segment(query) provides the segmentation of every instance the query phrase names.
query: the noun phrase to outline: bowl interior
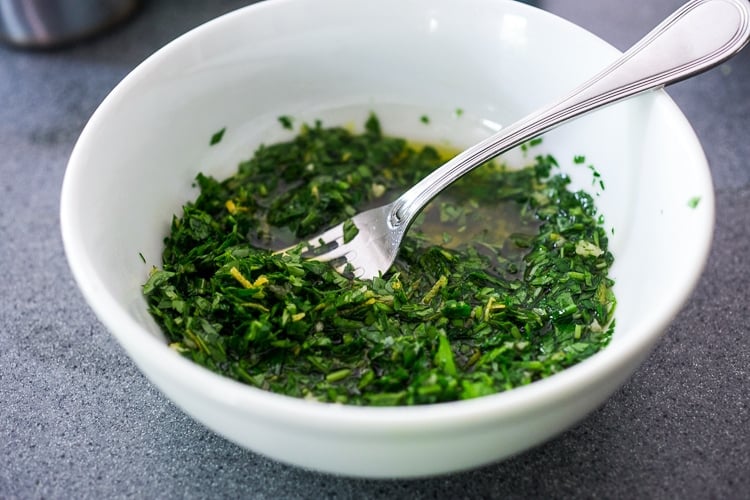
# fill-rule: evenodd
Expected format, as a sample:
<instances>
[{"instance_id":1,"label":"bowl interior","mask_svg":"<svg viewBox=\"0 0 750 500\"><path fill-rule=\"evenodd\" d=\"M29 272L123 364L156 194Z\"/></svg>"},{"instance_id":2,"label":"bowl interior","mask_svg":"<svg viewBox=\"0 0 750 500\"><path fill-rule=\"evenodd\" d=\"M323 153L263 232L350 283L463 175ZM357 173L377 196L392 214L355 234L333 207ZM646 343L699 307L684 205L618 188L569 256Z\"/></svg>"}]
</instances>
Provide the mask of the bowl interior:
<instances>
[{"instance_id":1,"label":"bowl interior","mask_svg":"<svg viewBox=\"0 0 750 500\"><path fill-rule=\"evenodd\" d=\"M476 0L465 1L370 2L277 0L252 6L208 23L169 45L144 62L115 89L91 119L74 150L64 184L61 219L66 250L75 276L91 307L142 367L156 360L167 364L183 362L164 345L161 332L147 312L140 290L152 265L159 265L162 246L172 215L197 194L191 183L199 171L225 178L259 145L291 136L276 121L280 115L293 116L296 124L321 118L325 124L361 125L370 111L378 113L386 133L460 148L468 146L566 92L615 57L618 51L585 31L544 12L516 2ZM707 253L713 222L712 185L703 153L685 118L663 92L655 92L599 111L547 134L535 152L553 154L575 184L594 193L611 237L618 304L615 338L608 351L643 352L677 311L696 282ZM220 144L208 146L213 132L227 128ZM519 151L508 154L506 162L519 165L525 159ZM601 174L605 189L593 182L590 164ZM257 391L242 387L237 397L258 398ZM584 166L572 163L575 155L586 155ZM430 124L420 122L421 115L430 116ZM696 207L688 206L691 199L701 199Z\"/></svg>"}]
</instances>

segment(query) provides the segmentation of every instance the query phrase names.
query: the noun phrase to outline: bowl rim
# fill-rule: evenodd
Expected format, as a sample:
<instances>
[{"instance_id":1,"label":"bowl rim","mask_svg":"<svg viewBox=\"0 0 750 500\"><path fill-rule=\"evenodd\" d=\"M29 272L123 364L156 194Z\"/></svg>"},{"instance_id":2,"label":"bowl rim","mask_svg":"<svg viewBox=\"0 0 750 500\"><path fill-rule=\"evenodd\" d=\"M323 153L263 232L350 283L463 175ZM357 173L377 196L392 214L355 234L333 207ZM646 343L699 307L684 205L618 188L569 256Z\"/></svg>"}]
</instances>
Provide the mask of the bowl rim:
<instances>
[{"instance_id":1,"label":"bowl rim","mask_svg":"<svg viewBox=\"0 0 750 500\"><path fill-rule=\"evenodd\" d=\"M710 188L700 204L708 219L704 228L706 235L698 252L701 264L692 269L683 286L671 297L667 310L655 318L638 322L625 336L589 358L554 375L522 387L474 399L417 406L376 407L323 403L269 392L214 373L175 352L140 325L113 296L86 256L86 249L78 236L84 229L77 223L74 202L81 191L90 136L130 87L176 48L230 20L249 15L260 9L275 9L280 6L297 3L298 0L276 0L253 4L215 18L189 31L165 45L134 68L105 98L85 126L72 151L63 180L60 204L60 220L63 245L74 278L86 301L99 319L139 366L147 358L152 365L160 365L162 373L172 380L190 380L194 391L225 405L239 408L246 415L286 422L295 426L347 434L403 431L413 433L430 433L451 428L457 424L491 425L499 418L520 418L537 408L549 405L551 401L561 401L614 371L629 364L633 358L645 356L691 294L701 275L710 251L714 222L714 190ZM688 135L707 182L711 182L708 164L695 132L666 92L660 90L652 94L671 116L680 132ZM589 35L593 43L603 44L619 52L605 41L581 27L555 15L521 3L508 1L506 7L526 15L552 18L567 25L563 29L581 30Z\"/></svg>"}]
</instances>

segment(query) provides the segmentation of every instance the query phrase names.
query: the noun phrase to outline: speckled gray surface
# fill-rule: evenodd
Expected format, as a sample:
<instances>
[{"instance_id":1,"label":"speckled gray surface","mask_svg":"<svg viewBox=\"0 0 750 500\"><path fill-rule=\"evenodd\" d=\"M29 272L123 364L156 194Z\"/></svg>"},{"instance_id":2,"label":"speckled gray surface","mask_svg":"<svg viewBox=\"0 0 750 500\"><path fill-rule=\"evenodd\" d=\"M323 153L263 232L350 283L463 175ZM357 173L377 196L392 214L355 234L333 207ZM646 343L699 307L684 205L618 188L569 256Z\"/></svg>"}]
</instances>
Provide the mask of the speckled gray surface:
<instances>
[{"instance_id":1,"label":"speckled gray surface","mask_svg":"<svg viewBox=\"0 0 750 500\"><path fill-rule=\"evenodd\" d=\"M99 39L64 50L32 53L0 48L0 498L206 497L311 498L474 498L478 497L747 498L750 493L750 220L750 140L750 49L723 66L669 90L696 129L711 164L717 191L717 224L713 249L700 285L655 350L633 378L601 408L577 426L549 442L512 459L474 471L428 479L405 481L368 481L326 476L277 463L232 445L192 421L153 388L94 317L79 294L67 268L59 234L58 202L67 158L83 125L107 92L141 60L169 40L199 23L250 2L237 0L165 0L151 3L132 22ZM600 0L593 2L542 0L541 6L579 23L623 49L679 4L681 0Z\"/></svg>"}]
</instances>

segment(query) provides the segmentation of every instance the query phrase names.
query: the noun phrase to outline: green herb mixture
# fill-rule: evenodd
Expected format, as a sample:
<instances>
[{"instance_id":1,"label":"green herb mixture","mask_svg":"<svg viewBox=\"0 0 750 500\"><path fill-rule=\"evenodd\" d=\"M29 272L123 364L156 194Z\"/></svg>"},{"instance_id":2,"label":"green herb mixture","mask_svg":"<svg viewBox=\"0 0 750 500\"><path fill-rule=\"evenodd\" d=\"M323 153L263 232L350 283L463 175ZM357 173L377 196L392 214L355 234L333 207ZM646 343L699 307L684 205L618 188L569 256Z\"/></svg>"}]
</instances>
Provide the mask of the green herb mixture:
<instances>
[{"instance_id":1,"label":"green herb mixture","mask_svg":"<svg viewBox=\"0 0 750 500\"><path fill-rule=\"evenodd\" d=\"M467 399L507 390L552 375L594 354L610 341L615 301L607 273L613 260L601 219L589 193L568 191L569 179L556 171L556 162L551 156L537 156L528 167L514 171L490 162L454 185L430 205L411 229L396 264L384 276L365 281L339 275L328 264L301 258L299 248L285 253L272 252L342 221L364 208L388 202L446 160L438 149L383 135L377 118L371 115L361 135L342 128L303 125L296 139L259 148L251 159L241 163L235 176L221 181L199 174L200 196L184 206L182 217L174 217L164 248L162 269L154 268L143 288L149 307L174 349L209 369L260 388L297 397L359 405L410 405ZM281 124L292 127L287 117Z\"/></svg>"}]
</instances>

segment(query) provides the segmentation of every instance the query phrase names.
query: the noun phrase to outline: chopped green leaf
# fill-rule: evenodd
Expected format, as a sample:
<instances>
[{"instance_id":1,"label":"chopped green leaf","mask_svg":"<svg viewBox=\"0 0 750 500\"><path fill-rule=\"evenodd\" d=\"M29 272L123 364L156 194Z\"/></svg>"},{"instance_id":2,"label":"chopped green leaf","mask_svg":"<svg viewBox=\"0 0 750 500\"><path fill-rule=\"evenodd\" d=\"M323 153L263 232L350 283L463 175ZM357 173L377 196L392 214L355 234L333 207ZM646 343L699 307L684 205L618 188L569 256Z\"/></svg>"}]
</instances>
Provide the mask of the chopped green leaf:
<instances>
[{"instance_id":1,"label":"chopped green leaf","mask_svg":"<svg viewBox=\"0 0 750 500\"><path fill-rule=\"evenodd\" d=\"M278 117L278 120L284 129L292 130L293 128L293 118L287 115L283 115Z\"/></svg>"},{"instance_id":2,"label":"chopped green leaf","mask_svg":"<svg viewBox=\"0 0 750 500\"><path fill-rule=\"evenodd\" d=\"M225 127L213 134L210 140L210 145L212 146L219 143L222 139L225 133L226 129L226 127Z\"/></svg>"},{"instance_id":3,"label":"chopped green leaf","mask_svg":"<svg viewBox=\"0 0 750 500\"><path fill-rule=\"evenodd\" d=\"M302 125L297 136L288 141L262 146L229 177L221 181L199 173L194 183L201 192L174 217L164 245L161 268L152 270L142 289L150 311L173 350L208 369L259 388L295 397L357 405L414 405L473 398L508 390L555 374L605 348L612 335L615 300L607 273L613 262L602 220L589 193L570 190L570 178L555 171L555 157L540 154L518 169L490 162L455 183L426 208L407 234L395 264L385 274L368 281L337 273L328 263L303 258L301 246L279 253L335 224L344 223L345 240L349 241L359 232L351 217L364 209L386 203L449 159L440 149L385 135L375 114L368 117L361 135L342 127L324 128L320 122Z\"/></svg>"},{"instance_id":4,"label":"chopped green leaf","mask_svg":"<svg viewBox=\"0 0 750 500\"><path fill-rule=\"evenodd\" d=\"M355 224L352 219L347 219L343 224L343 240L345 244L353 240L359 232L359 228Z\"/></svg>"}]
</instances>

